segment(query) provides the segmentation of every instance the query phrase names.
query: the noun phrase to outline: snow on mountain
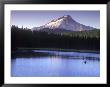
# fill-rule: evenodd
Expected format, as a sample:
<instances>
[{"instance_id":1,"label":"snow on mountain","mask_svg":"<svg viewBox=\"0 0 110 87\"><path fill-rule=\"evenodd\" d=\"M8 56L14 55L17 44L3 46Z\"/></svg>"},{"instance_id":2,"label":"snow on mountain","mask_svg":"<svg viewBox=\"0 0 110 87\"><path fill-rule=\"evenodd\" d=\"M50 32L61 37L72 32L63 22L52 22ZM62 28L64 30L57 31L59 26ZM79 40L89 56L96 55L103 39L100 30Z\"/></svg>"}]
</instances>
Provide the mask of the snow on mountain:
<instances>
[{"instance_id":1,"label":"snow on mountain","mask_svg":"<svg viewBox=\"0 0 110 87\"><path fill-rule=\"evenodd\" d=\"M72 31L81 31L88 30L92 30L95 28L81 24L72 19L73 18L69 15L64 15L66 16L63 16L57 19L53 20L46 24L42 26L38 27L34 27L33 30L41 30L46 28L54 30L57 29L62 29Z\"/></svg>"}]
</instances>

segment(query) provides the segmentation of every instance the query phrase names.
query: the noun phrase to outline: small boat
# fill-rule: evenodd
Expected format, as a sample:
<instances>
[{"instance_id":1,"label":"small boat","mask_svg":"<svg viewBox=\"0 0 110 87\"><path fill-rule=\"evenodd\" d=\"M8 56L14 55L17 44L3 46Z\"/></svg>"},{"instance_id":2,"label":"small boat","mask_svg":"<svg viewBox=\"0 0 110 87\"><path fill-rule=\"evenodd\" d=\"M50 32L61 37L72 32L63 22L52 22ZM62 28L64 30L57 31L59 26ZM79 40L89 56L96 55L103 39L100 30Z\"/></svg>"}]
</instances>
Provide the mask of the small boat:
<instances>
[{"instance_id":1,"label":"small boat","mask_svg":"<svg viewBox=\"0 0 110 87\"><path fill-rule=\"evenodd\" d=\"M84 61L85 65L87 62L88 61Z\"/></svg>"}]
</instances>

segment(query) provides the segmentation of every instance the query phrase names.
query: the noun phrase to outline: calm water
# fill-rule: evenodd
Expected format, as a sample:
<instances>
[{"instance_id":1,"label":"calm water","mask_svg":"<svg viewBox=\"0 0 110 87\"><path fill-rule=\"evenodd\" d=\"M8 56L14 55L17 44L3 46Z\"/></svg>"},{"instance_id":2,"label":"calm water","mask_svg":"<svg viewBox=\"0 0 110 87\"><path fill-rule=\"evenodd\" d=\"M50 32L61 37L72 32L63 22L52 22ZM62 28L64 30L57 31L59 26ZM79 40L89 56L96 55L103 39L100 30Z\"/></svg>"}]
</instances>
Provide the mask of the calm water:
<instances>
[{"instance_id":1,"label":"calm water","mask_svg":"<svg viewBox=\"0 0 110 87\"><path fill-rule=\"evenodd\" d=\"M95 77L100 76L100 54L92 53L87 53L73 52L69 52L55 51L51 51L37 50L33 50L34 54L34 56L32 55L28 55L29 53L25 55L22 52L22 55L16 56L13 59L12 57L11 66L11 76L20 77Z\"/></svg>"}]
</instances>

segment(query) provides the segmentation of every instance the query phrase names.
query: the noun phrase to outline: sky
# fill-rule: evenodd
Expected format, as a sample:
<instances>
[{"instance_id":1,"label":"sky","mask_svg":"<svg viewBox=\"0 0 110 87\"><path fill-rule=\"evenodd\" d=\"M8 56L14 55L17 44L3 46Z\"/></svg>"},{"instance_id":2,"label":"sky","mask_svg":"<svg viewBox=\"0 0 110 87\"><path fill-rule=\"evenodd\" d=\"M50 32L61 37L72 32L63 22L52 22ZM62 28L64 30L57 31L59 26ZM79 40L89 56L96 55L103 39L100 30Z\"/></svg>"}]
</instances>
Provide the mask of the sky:
<instances>
[{"instance_id":1,"label":"sky","mask_svg":"<svg viewBox=\"0 0 110 87\"><path fill-rule=\"evenodd\" d=\"M11 12L11 25L17 25L19 27L23 27L21 26L25 27L30 28L30 29L34 27L38 27L43 25L49 22L54 19L56 19L65 15L69 15L76 21L87 26L89 26L100 29L100 11L91 11L87 10L89 11L83 11L85 10L81 11L77 10L79 11L65 11L67 10L61 11L56 11L58 10L54 11L50 11L46 10L48 11L44 10L45 11L41 10L43 11L33 10L14 10L12 11Z\"/></svg>"}]
</instances>

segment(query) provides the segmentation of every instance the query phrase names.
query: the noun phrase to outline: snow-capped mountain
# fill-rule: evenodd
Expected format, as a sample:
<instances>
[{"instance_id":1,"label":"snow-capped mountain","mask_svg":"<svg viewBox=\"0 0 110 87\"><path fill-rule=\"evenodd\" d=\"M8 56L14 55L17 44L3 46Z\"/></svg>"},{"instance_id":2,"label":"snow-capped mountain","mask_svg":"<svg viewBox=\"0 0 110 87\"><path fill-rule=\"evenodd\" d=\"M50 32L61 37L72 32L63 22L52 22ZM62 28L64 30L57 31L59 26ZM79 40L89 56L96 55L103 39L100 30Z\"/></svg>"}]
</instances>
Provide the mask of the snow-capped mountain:
<instances>
[{"instance_id":1,"label":"snow-capped mountain","mask_svg":"<svg viewBox=\"0 0 110 87\"><path fill-rule=\"evenodd\" d=\"M31 28L34 30L42 30L46 29L47 31L47 29L51 30L52 28L52 30L61 29L65 30L69 31L67 30L72 31L81 31L88 30L92 30L95 28L81 24L72 19L73 18L69 15L64 15L66 16L63 16L57 19L53 20L46 24L42 26L38 27Z\"/></svg>"}]
</instances>

